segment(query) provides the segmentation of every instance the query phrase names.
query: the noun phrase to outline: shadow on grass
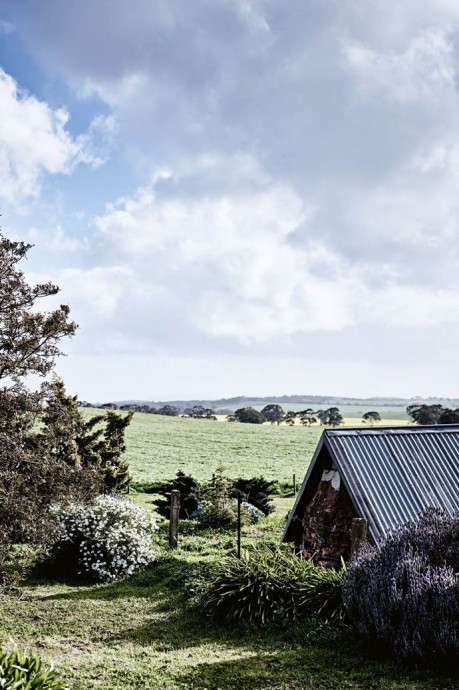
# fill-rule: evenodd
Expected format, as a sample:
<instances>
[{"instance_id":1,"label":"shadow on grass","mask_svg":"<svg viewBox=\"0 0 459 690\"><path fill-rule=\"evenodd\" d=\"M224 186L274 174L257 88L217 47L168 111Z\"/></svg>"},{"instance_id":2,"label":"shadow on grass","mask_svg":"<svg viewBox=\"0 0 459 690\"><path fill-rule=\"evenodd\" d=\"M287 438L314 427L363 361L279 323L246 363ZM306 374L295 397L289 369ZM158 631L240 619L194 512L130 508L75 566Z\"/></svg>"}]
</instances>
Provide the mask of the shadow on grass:
<instances>
[{"instance_id":1,"label":"shadow on grass","mask_svg":"<svg viewBox=\"0 0 459 690\"><path fill-rule=\"evenodd\" d=\"M159 560L151 568L127 580L105 585L82 586L45 597L47 601L72 601L83 608L92 601L107 602L136 599L145 600L145 614L140 625L130 625L128 619L124 626L109 630L103 635L104 642L111 646L125 643L151 647L159 652L177 653L192 658L186 668L174 675L174 686L198 690L229 689L260 690L336 690L343 688L365 690L457 690L458 686L449 673L409 670L396 666L386 659L381 659L348 628L338 628L316 622L266 626L220 625L213 623L201 612L187 607L184 586L185 579L190 578L201 569L200 565L185 561L178 553Z\"/></svg>"},{"instance_id":2,"label":"shadow on grass","mask_svg":"<svg viewBox=\"0 0 459 690\"><path fill-rule=\"evenodd\" d=\"M212 663L203 663L184 674L176 677L176 681L183 689L204 690L212 689L225 690L243 689L248 690L345 690L445 690L457 690L458 686L453 677L434 675L423 672L407 672L388 663L382 663L343 653L338 649L332 650L312 646L298 650L278 646L277 650L265 651L228 661L216 661Z\"/></svg>"}]
</instances>

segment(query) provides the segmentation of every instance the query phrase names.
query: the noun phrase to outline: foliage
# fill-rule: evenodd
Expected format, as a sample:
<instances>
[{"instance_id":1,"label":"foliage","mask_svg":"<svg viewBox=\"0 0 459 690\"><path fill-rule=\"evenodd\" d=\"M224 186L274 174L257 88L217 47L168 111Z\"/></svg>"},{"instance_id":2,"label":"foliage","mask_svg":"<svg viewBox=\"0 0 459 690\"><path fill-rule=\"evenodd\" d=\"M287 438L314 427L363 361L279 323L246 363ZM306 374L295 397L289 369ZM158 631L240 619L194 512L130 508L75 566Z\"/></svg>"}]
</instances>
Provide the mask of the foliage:
<instances>
[{"instance_id":1,"label":"foliage","mask_svg":"<svg viewBox=\"0 0 459 690\"><path fill-rule=\"evenodd\" d=\"M4 650L0 650L0 687L10 690L69 690L54 670L52 666L49 668L45 667L40 657L35 653L20 651L16 649L9 652Z\"/></svg>"},{"instance_id":2,"label":"foliage","mask_svg":"<svg viewBox=\"0 0 459 690\"><path fill-rule=\"evenodd\" d=\"M233 415L236 421L243 423L258 424L263 424L265 420L262 414L253 408L249 407L244 408L240 408L235 411Z\"/></svg>"},{"instance_id":3,"label":"foliage","mask_svg":"<svg viewBox=\"0 0 459 690\"><path fill-rule=\"evenodd\" d=\"M408 416L411 420L413 422L420 425L434 425L438 424L441 416L445 409L441 404L434 404L430 405L422 404L412 404L407 407L406 410Z\"/></svg>"},{"instance_id":4,"label":"foliage","mask_svg":"<svg viewBox=\"0 0 459 690\"><path fill-rule=\"evenodd\" d=\"M51 312L42 312L35 307L44 298L56 295L60 289L50 282L31 286L26 282L24 274L18 267L19 262L25 258L32 245L8 240L0 233L0 378L17 384L24 377L33 373L43 377L50 372L57 356L61 354L59 343L62 338L73 335L77 327L75 323L68 321L69 313L69 306L63 305Z\"/></svg>"},{"instance_id":5,"label":"foliage","mask_svg":"<svg viewBox=\"0 0 459 690\"><path fill-rule=\"evenodd\" d=\"M274 510L273 505L270 499L274 492L274 487L275 483L266 479L262 476L245 479L241 477L234 481L234 495L240 493L247 502L252 504L262 511L266 515L270 514Z\"/></svg>"},{"instance_id":6,"label":"foliage","mask_svg":"<svg viewBox=\"0 0 459 690\"><path fill-rule=\"evenodd\" d=\"M186 408L184 411L184 415L192 418L199 419L206 419L216 421L217 419L213 410L209 408L206 408L200 405L196 405L191 408Z\"/></svg>"},{"instance_id":7,"label":"foliage","mask_svg":"<svg viewBox=\"0 0 459 690\"><path fill-rule=\"evenodd\" d=\"M405 409L412 422L421 425L454 424L459 424L459 409L454 409L446 408L440 404L434 404L430 405L422 404L412 404Z\"/></svg>"},{"instance_id":8,"label":"foliage","mask_svg":"<svg viewBox=\"0 0 459 690\"><path fill-rule=\"evenodd\" d=\"M261 410L261 414L265 420L270 422L273 424L275 423L280 424L284 418L285 414L283 409L280 405L276 404L268 404Z\"/></svg>"},{"instance_id":9,"label":"foliage","mask_svg":"<svg viewBox=\"0 0 459 690\"><path fill-rule=\"evenodd\" d=\"M211 482L201 488L200 497L200 501L201 513L200 518L203 524L209 527L225 528L236 524L237 520L237 504L233 497L233 484L231 480L224 475L223 467L219 465L215 473Z\"/></svg>"},{"instance_id":10,"label":"foliage","mask_svg":"<svg viewBox=\"0 0 459 690\"><path fill-rule=\"evenodd\" d=\"M306 426L310 426L313 424L317 423L317 415L311 408L307 408L302 410L297 413L301 424Z\"/></svg>"},{"instance_id":11,"label":"foliage","mask_svg":"<svg viewBox=\"0 0 459 690\"><path fill-rule=\"evenodd\" d=\"M292 426L295 424L295 420L297 416L296 412L290 410L285 414L284 419L287 425Z\"/></svg>"},{"instance_id":12,"label":"foliage","mask_svg":"<svg viewBox=\"0 0 459 690\"><path fill-rule=\"evenodd\" d=\"M317 417L323 425L335 427L341 425L344 421L344 419L340 412L339 408L335 407L331 407L323 411L324 410L320 410L316 412Z\"/></svg>"},{"instance_id":13,"label":"foliage","mask_svg":"<svg viewBox=\"0 0 459 690\"><path fill-rule=\"evenodd\" d=\"M439 424L459 424L459 409L454 409L445 408L441 414L438 421Z\"/></svg>"},{"instance_id":14,"label":"foliage","mask_svg":"<svg viewBox=\"0 0 459 690\"><path fill-rule=\"evenodd\" d=\"M257 624L229 625L214 624L206 618L200 608L190 606L184 590L185 579L189 579L190 590L206 579L200 568L208 565L209 577L215 561L220 561L235 544L235 532L206 531L192 521L186 521L180 536L180 548L155 561L154 568L145 570L129 578L101 586L89 586L35 581L22 587L22 596L2 596L1 634L4 640L14 639L40 652L44 659L54 658L74 690L143 690L148 687L175 690L210 688L260 690L327 690L341 688L357 690L457 690L457 672L407 668L374 656L365 641L361 640L353 629L317 618L264 626L261 634ZM244 546L267 539L279 540L282 529L270 516L262 525L244 527L242 538ZM185 427L207 427L212 425L191 421ZM173 424L179 420L150 419ZM164 526L163 533L166 540L167 530Z\"/></svg>"},{"instance_id":15,"label":"foliage","mask_svg":"<svg viewBox=\"0 0 459 690\"><path fill-rule=\"evenodd\" d=\"M367 411L369 412L365 412L362 416L362 422L364 423L368 423L372 426L375 422L380 422L381 420L381 415L376 411Z\"/></svg>"},{"instance_id":16,"label":"foliage","mask_svg":"<svg viewBox=\"0 0 459 690\"><path fill-rule=\"evenodd\" d=\"M26 257L32 245L10 241L0 234L0 380L4 383L0 389L0 531L0 579L8 579L15 568L13 561L17 551L14 546L16 542L43 544L49 540L53 525L48 512L50 504L58 498L64 501L84 493L93 493L93 478L89 473L67 465L63 467L48 447L43 445L36 430L47 389L45 384L34 392L28 390L22 379L31 375L46 376L52 370L55 360L60 354L60 339L74 334L77 325L68 320L70 310L64 304L50 313L38 309L41 299L56 295L59 289L51 283L29 286L17 264Z\"/></svg>"},{"instance_id":17,"label":"foliage","mask_svg":"<svg viewBox=\"0 0 459 690\"><path fill-rule=\"evenodd\" d=\"M272 548L258 547L243 552L240 559L234 556L228 557L215 566L215 570L209 581L208 589L202 593L201 604L207 612L214 617L265 622L272 619L305 619L312 616L330 619L341 618L343 613L341 594L341 588L344 572L314 566L311 561L298 557L291 548L279 547Z\"/></svg>"},{"instance_id":18,"label":"foliage","mask_svg":"<svg viewBox=\"0 0 459 690\"><path fill-rule=\"evenodd\" d=\"M194 478L190 475L186 475L183 471L179 470L175 479L170 482L165 482L156 487L156 492L165 498L155 500L154 504L158 513L165 518L169 518L170 512L170 495L172 490L180 490L180 511L179 515L180 519L188 519L195 512L198 507L198 499L197 495L198 489L198 485Z\"/></svg>"},{"instance_id":19,"label":"foliage","mask_svg":"<svg viewBox=\"0 0 459 690\"><path fill-rule=\"evenodd\" d=\"M155 411L154 412L159 415L167 416L171 416L174 417L179 415L180 411L176 406L167 404L159 408Z\"/></svg>"},{"instance_id":20,"label":"foliage","mask_svg":"<svg viewBox=\"0 0 459 690\"><path fill-rule=\"evenodd\" d=\"M132 420L133 412L122 415L109 410L103 415L98 415L86 421L82 414L76 396L67 395L63 381L55 378L49 386L45 401L45 409L41 420L43 427L39 437L43 449L50 453L56 462L74 467L91 469L99 477L103 491L120 492L126 489L130 480L128 463L123 456L126 450L125 432Z\"/></svg>"},{"instance_id":21,"label":"foliage","mask_svg":"<svg viewBox=\"0 0 459 690\"><path fill-rule=\"evenodd\" d=\"M345 581L344 598L347 610L360 631L386 644L399 656L432 659L444 656L459 656L459 515L450 518L440 510L431 508L423 512L417 520L403 525L384 538L377 546L368 546L361 551L351 564Z\"/></svg>"},{"instance_id":22,"label":"foliage","mask_svg":"<svg viewBox=\"0 0 459 690\"><path fill-rule=\"evenodd\" d=\"M47 570L55 576L67 578L81 578L102 582L109 582L121 577L129 576L151 563L153 559L151 544L152 531L156 529L156 525L146 512L129 499L116 496L99 496L93 504L76 504L66 509L57 511L60 524L60 537L51 550Z\"/></svg>"},{"instance_id":23,"label":"foliage","mask_svg":"<svg viewBox=\"0 0 459 690\"><path fill-rule=\"evenodd\" d=\"M118 492L125 490L128 486L130 481L129 467L127 461L123 456L126 450L125 435L125 431L132 419L133 414L132 410L123 416L109 410L104 417L105 427L103 430L103 440L100 445L99 456L98 469L102 477L104 488L109 491Z\"/></svg>"},{"instance_id":24,"label":"foliage","mask_svg":"<svg viewBox=\"0 0 459 690\"><path fill-rule=\"evenodd\" d=\"M49 510L50 506L58 502L64 503L73 500L82 500L95 494L98 486L93 473L83 469L77 469L57 461L38 446L34 445L32 438L0 433L0 564L9 564L16 554L15 544L21 543L46 546L53 539L55 522ZM9 579L10 568L0 567L0 579Z\"/></svg>"}]
</instances>

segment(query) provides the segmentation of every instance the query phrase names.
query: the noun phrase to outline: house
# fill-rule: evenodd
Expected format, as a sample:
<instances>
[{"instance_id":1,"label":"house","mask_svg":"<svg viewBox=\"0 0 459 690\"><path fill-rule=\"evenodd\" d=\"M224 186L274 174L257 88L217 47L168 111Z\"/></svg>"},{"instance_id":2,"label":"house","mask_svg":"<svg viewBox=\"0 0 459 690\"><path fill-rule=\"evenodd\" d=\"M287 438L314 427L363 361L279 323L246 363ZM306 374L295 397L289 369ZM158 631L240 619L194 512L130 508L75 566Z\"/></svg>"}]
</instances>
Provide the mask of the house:
<instances>
[{"instance_id":1,"label":"house","mask_svg":"<svg viewBox=\"0 0 459 690\"><path fill-rule=\"evenodd\" d=\"M355 518L365 518L368 529L368 540L374 542L398 525L416 517L425 507L432 506L440 508L449 514L459 513L459 425L423 426L327 429L323 432L290 515L282 541L293 541L304 555L322 564L340 563L341 558L348 559L351 551L351 529L356 523Z\"/></svg>"}]
</instances>

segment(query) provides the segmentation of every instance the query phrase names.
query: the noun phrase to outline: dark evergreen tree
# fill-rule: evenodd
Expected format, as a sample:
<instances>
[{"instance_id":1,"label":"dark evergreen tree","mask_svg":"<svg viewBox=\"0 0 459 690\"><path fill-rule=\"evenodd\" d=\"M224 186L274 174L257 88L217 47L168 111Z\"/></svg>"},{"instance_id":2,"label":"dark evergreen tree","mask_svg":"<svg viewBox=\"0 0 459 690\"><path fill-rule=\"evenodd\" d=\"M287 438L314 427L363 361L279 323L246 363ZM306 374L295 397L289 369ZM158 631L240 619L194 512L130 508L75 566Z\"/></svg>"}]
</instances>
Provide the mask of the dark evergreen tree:
<instances>
[{"instance_id":1,"label":"dark evergreen tree","mask_svg":"<svg viewBox=\"0 0 459 690\"><path fill-rule=\"evenodd\" d=\"M130 423L134 413L131 411L124 415L117 414L110 410L103 415L98 413L87 421L81 413L76 396L68 395L61 380L55 379L50 385L42 420L43 428L40 434L40 444L53 458L56 462L65 463L73 467L82 467L94 471L100 480L102 490L109 492L121 492L126 490L130 480L128 464L123 455L126 449L125 442L125 431Z\"/></svg>"},{"instance_id":2,"label":"dark evergreen tree","mask_svg":"<svg viewBox=\"0 0 459 690\"><path fill-rule=\"evenodd\" d=\"M187 520L198 507L198 484L192 476L186 474L180 470L177 473L176 478L169 482L160 485L157 489L157 493L164 498L154 500L153 502L156 507L158 513L165 518L169 518L170 512L170 495L172 490L178 490L180 493L180 510L179 517Z\"/></svg>"},{"instance_id":3,"label":"dark evergreen tree","mask_svg":"<svg viewBox=\"0 0 459 690\"><path fill-rule=\"evenodd\" d=\"M249 479L239 478L234 481L234 495L236 496L240 493L244 500L261 510L267 515L273 512L274 508L270 498L274 491L274 482L266 480L262 475L258 477L253 477Z\"/></svg>"},{"instance_id":4,"label":"dark evergreen tree","mask_svg":"<svg viewBox=\"0 0 459 690\"><path fill-rule=\"evenodd\" d=\"M265 420L262 414L253 408L249 407L244 408L240 408L234 412L234 418L238 421L242 423L262 424Z\"/></svg>"}]
</instances>

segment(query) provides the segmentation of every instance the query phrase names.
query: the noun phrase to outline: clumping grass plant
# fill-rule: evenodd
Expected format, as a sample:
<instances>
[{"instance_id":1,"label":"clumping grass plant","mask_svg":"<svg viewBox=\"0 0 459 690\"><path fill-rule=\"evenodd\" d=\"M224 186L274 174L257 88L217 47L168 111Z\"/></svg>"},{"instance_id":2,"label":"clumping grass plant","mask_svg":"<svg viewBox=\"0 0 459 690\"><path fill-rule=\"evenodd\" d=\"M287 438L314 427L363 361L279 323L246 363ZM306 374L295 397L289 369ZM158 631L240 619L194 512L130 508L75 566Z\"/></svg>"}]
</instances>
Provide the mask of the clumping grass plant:
<instances>
[{"instance_id":1,"label":"clumping grass plant","mask_svg":"<svg viewBox=\"0 0 459 690\"><path fill-rule=\"evenodd\" d=\"M41 659L37 654L18 650L8 651L0 650L0 687L6 690L69 690L52 667L45 667Z\"/></svg>"},{"instance_id":2,"label":"clumping grass plant","mask_svg":"<svg viewBox=\"0 0 459 690\"><path fill-rule=\"evenodd\" d=\"M316 617L327 619L340 619L343 614L341 592L344 570L335 570L316 566L310 561L300 557L289 547L256 547L243 552L240 559L234 556L225 558L210 571L206 573L207 585L196 586L199 603L212 617L263 622L270 620L294 620Z\"/></svg>"},{"instance_id":3,"label":"clumping grass plant","mask_svg":"<svg viewBox=\"0 0 459 690\"><path fill-rule=\"evenodd\" d=\"M402 658L430 660L452 659L459 663L459 514L451 518L440 510L431 508L423 512L418 519L399 527L374 546L367 545L351 563L344 584L343 593L346 609L359 631L385 645Z\"/></svg>"},{"instance_id":4,"label":"clumping grass plant","mask_svg":"<svg viewBox=\"0 0 459 690\"><path fill-rule=\"evenodd\" d=\"M108 582L131 575L150 564L153 560L152 543L152 532L157 529L156 522L141 508L128 498L117 496L100 496L91 504L76 504L59 511L60 535L52 549L49 561L50 573L67 578L77 577L98 582Z\"/></svg>"}]
</instances>

